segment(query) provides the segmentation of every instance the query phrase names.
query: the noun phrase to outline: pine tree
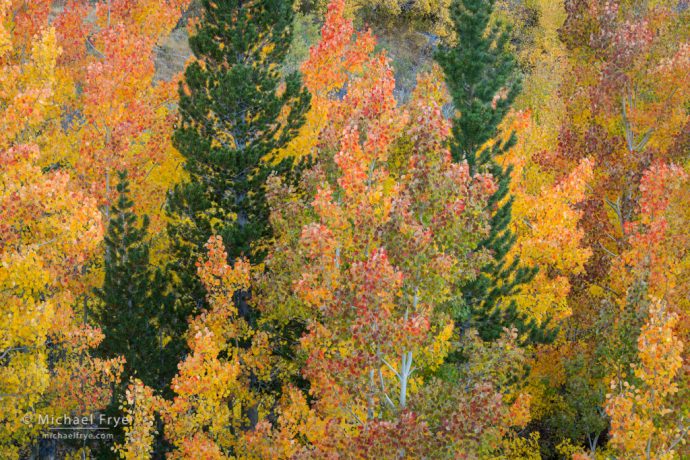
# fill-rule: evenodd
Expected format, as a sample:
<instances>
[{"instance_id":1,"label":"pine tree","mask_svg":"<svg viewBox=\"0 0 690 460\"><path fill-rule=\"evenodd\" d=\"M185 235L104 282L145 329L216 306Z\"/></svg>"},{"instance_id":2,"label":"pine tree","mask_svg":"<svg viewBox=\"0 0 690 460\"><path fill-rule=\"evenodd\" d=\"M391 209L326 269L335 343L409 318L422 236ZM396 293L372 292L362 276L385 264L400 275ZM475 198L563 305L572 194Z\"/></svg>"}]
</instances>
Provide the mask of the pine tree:
<instances>
[{"instance_id":1,"label":"pine tree","mask_svg":"<svg viewBox=\"0 0 690 460\"><path fill-rule=\"evenodd\" d=\"M150 244L147 238L149 221L146 215L139 220L132 210L134 204L130 197L129 184L126 172L119 172L117 190L118 201L109 209L111 216L105 238L105 275L102 287L96 290L96 295L102 302L101 308L95 314L105 337L98 350L105 357L123 356L126 360L122 381L127 382L130 376L136 376L148 385L161 390L174 375L179 353L172 342L163 346L164 338L170 335L169 329L174 326L175 321L170 309L172 300L165 293L166 283L162 272L151 267L149 261ZM184 321L177 321L182 326Z\"/></svg>"},{"instance_id":2,"label":"pine tree","mask_svg":"<svg viewBox=\"0 0 690 460\"><path fill-rule=\"evenodd\" d=\"M201 21L196 34L190 38L190 46L197 59L186 68L185 79L180 88L180 124L173 137L174 146L185 156L189 181L176 187L169 195L168 210L174 220L168 230L172 239L175 264L172 269L177 277L181 303L191 310L204 304L204 292L197 278L195 263L209 237L214 233L220 235L226 243L230 262L245 255L254 263L261 261L265 254L260 248L260 242L270 236L264 186L266 178L273 172L288 175L293 167L288 160L273 166L265 159L293 138L302 124L309 104L309 94L302 86L299 74L295 73L282 77L280 70L291 42L293 15L292 1L284 0L237 0L217 1L203 0ZM240 301L240 313L247 315Z\"/></svg>"},{"instance_id":3,"label":"pine tree","mask_svg":"<svg viewBox=\"0 0 690 460\"><path fill-rule=\"evenodd\" d=\"M520 333L527 335L529 341L542 342L554 340L555 331L548 328L548 322L540 326L518 311L515 302L506 300L510 295L518 291L522 285L531 281L537 273L537 268L522 266L517 258L508 264L506 256L517 239L509 227L511 221L512 199L509 195L511 167L504 168L495 160L517 142L514 134L505 142L484 148L486 142L496 137L499 125L522 87L517 61L508 48L510 30L500 22L492 19L495 0L455 0L450 10L457 41L456 45L444 45L437 51L436 60L444 70L446 82L459 115L453 119L453 139L450 149L455 161L467 161L473 173L488 171L497 179L499 187L488 204L493 210L490 235L481 242L478 249L489 249L493 255L494 261L484 267L476 279L460 287L463 307L456 318L461 327L476 327L484 340L494 340L500 336L504 327L516 327Z\"/></svg>"}]
</instances>

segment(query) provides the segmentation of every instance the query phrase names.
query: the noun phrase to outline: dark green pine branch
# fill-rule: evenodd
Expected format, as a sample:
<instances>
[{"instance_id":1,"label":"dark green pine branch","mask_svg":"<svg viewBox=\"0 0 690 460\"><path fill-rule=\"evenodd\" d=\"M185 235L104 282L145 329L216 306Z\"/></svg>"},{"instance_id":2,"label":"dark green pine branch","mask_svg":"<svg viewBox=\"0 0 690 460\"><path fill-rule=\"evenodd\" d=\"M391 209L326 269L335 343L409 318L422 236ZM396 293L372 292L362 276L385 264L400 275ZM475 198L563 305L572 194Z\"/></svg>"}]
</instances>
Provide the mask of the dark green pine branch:
<instances>
[{"instance_id":1,"label":"dark green pine branch","mask_svg":"<svg viewBox=\"0 0 690 460\"><path fill-rule=\"evenodd\" d=\"M103 285L94 291L102 303L96 312L96 318L105 336L97 352L107 358L122 356L127 360L122 380L126 385L130 377L135 376L148 385L159 390L163 389L175 374L180 351L175 344L163 339L176 334L175 325L179 323L181 330L185 323L183 318L175 319L170 296L166 294L167 282L162 272L153 268L149 260L150 244L148 238L149 219L147 215L139 219L133 211L134 204L130 197L127 172L118 172L117 200L110 208L110 218L105 239L104 278Z\"/></svg>"},{"instance_id":2,"label":"dark green pine branch","mask_svg":"<svg viewBox=\"0 0 690 460\"><path fill-rule=\"evenodd\" d=\"M506 258L516 239L510 228L513 198L508 195L512 168L504 168L495 160L515 144L516 139L514 133L506 142L494 144L492 148L483 148L486 142L497 137L498 128L521 89L521 79L516 59L509 49L510 30L492 17L494 0L455 0L450 9L457 41L455 45L442 46L435 57L444 71L447 86L459 115L453 121L451 151L455 161L467 161L472 173L490 172L497 181L498 189L487 204L491 210L490 235L476 248L490 251L494 260L482 268L481 272L475 280L459 286L461 307L457 309L456 321L461 328L475 327L484 340L494 340L500 336L504 327L515 327L527 342L550 342L557 332L549 327L548 321L541 325L519 312L515 303L508 298L519 291L522 285L530 282L539 270L535 267L525 267L517 259L508 265Z\"/></svg>"},{"instance_id":3,"label":"dark green pine branch","mask_svg":"<svg viewBox=\"0 0 690 460\"><path fill-rule=\"evenodd\" d=\"M282 75L280 71L291 41L293 20L293 6L290 0L244 0L206 1L202 2L202 17L196 35L190 37L190 46L197 60L186 68L185 79L180 88L180 121L173 138L174 145L185 158L189 181L179 185L170 192L167 208L173 220L168 229L172 241L173 261L171 269L175 276L180 305L190 312L204 304L204 291L197 278L195 263L209 237L217 233L223 237L231 263L241 256L246 256L254 263L261 261L265 254L256 248L271 235L264 187L267 177L273 173L281 174L289 180L299 171L287 160L273 167L263 159L283 147L293 138L304 121L310 98L298 74Z\"/></svg>"}]
</instances>

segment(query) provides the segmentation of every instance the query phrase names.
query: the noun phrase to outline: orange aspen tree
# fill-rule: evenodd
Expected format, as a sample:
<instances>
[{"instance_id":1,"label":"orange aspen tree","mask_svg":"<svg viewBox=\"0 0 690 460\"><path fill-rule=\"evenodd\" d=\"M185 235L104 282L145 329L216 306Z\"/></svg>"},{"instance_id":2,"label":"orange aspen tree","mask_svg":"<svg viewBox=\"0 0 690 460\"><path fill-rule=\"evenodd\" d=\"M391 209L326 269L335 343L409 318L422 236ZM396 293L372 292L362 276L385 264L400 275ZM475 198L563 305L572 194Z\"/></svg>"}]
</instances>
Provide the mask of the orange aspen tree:
<instances>
[{"instance_id":1,"label":"orange aspen tree","mask_svg":"<svg viewBox=\"0 0 690 460\"><path fill-rule=\"evenodd\" d=\"M664 301L657 299L651 299L648 320L642 328L638 341L639 364L633 366L633 377L635 383L630 383L626 378L613 380L611 384L611 394L607 395L606 412L611 418L610 443L613 448L626 458L670 460L680 458L677 448L681 447L690 428L674 405L674 397L679 391L677 380L683 364L683 342L679 340L674 331L678 321L678 315L674 313Z\"/></svg>"},{"instance_id":2,"label":"orange aspen tree","mask_svg":"<svg viewBox=\"0 0 690 460\"><path fill-rule=\"evenodd\" d=\"M41 148L41 161L44 166L59 167L70 171L73 180L101 206L107 205L114 196L117 170L128 170L139 212L151 215L153 229L162 229L161 208L169 185L179 179L181 158L171 147L170 140L175 114L172 104L177 100L176 81L156 81L154 61L157 45L176 25L190 0L118 0L91 2L84 0L71 0L51 13L52 1L12 0L9 10L14 18L10 25L18 45L25 48L31 37L50 25L55 28L58 45L62 51L57 60L55 71L55 88L50 100L52 108L37 142Z\"/></svg>"},{"instance_id":3,"label":"orange aspen tree","mask_svg":"<svg viewBox=\"0 0 690 460\"><path fill-rule=\"evenodd\" d=\"M128 460L139 460L151 458L153 450L154 439L157 434L155 423L155 412L160 409L161 399L153 394L152 390L137 379L132 379L125 393L125 397L121 407L128 423L125 427L125 440L123 444L116 444L113 448L121 458Z\"/></svg>"},{"instance_id":4,"label":"orange aspen tree","mask_svg":"<svg viewBox=\"0 0 690 460\"><path fill-rule=\"evenodd\" d=\"M42 168L38 137L54 109L52 101L56 83L56 62L60 52L54 29L45 29L31 41L24 42L24 35L17 37L21 27L29 27L18 20L14 29L10 27L11 2L3 1L0 5L0 162L0 306L3 320L0 330L0 457L11 459L25 453L34 437L47 426L36 423L39 416L55 417L71 413L86 414L108 403L112 383L117 382L121 364L119 359L107 361L91 358L88 352L104 338L99 330L88 326L74 309L84 288L82 276L96 252L103 230L95 200L83 193L66 171ZM25 45L30 47L22 59L20 49Z\"/></svg>"},{"instance_id":5,"label":"orange aspen tree","mask_svg":"<svg viewBox=\"0 0 690 460\"><path fill-rule=\"evenodd\" d=\"M319 87L315 79L323 78L322 92L313 98L315 108L326 106L327 119L314 130L317 165L307 174L301 192L271 181L269 196L278 250L266 258L267 271L278 280L280 294L258 293L261 312L288 320L293 314L309 325L297 348L297 356L306 356L301 373L308 381L313 404L308 408L289 386L279 407L280 415L272 432L266 423L260 425L247 444L267 452L268 446L301 445L297 458L322 458L347 451L354 459L372 456L415 458L432 453L448 456L477 453L491 439L500 441L512 424L525 424L526 418L513 416L528 404L527 398L517 398L514 413L493 381L477 382L452 389L451 383L429 377L452 349L453 326L447 307L456 281L473 276L490 255L471 250L488 229L484 205L496 186L489 175L472 176L466 163L453 163L445 143L450 128L440 109L447 100L437 74L421 76L409 103L399 107L393 96L395 81L384 53L373 54L370 41L352 35L351 23L342 17L342 4L336 1L330 5L321 43L312 48L309 61L318 67L305 67L309 90ZM281 268L297 272L291 278L276 273ZM434 401L446 390L447 404ZM292 278L293 298L284 290ZM357 62L351 73L342 69Z\"/></svg>"},{"instance_id":6,"label":"orange aspen tree","mask_svg":"<svg viewBox=\"0 0 690 460\"><path fill-rule=\"evenodd\" d=\"M628 224L625 229L630 245L613 268L616 289L622 290L643 283L649 296L648 315L637 340L637 360L631 366L630 376L620 375L612 380L612 394L608 396L606 409L611 418L612 443L614 448L634 458L676 458L685 451L684 440L689 425L682 415L687 408L687 353L683 344L688 338L688 307L685 293L688 279L688 265L687 242L681 230L688 222L684 204L690 183L686 172L680 167L659 162L652 165L643 175L640 186L640 219ZM621 314L638 306L632 302L621 302Z\"/></svg>"},{"instance_id":7,"label":"orange aspen tree","mask_svg":"<svg viewBox=\"0 0 690 460\"><path fill-rule=\"evenodd\" d=\"M265 333L252 330L243 318L239 317L234 300L235 293L250 286L250 264L243 258L230 267L227 262L227 254L220 236L212 236L207 243L207 256L198 262L198 274L206 290L209 308L190 321L188 340L191 353L179 366L179 374L173 379L172 386L175 396L172 401L161 403L161 413L165 426L165 437L175 447L169 458L196 459L230 458L228 453L240 451L244 443L244 432L252 426L246 414L246 408L255 406L271 408L273 401L264 401L250 389L250 380L269 381L273 363L268 351L268 338ZM238 346L239 341L251 343L248 347ZM265 417L267 413L260 411L260 417Z\"/></svg>"},{"instance_id":8,"label":"orange aspen tree","mask_svg":"<svg viewBox=\"0 0 690 460\"><path fill-rule=\"evenodd\" d=\"M539 127L533 135L533 169L538 170L537 180L554 183L566 181L588 160L592 169L584 194L574 210L579 214L576 233L580 233L580 247L592 252L582 268L569 274L566 302L559 307L567 316L561 325L563 333L556 346L538 350L540 362L533 366L533 382L549 382L533 395L538 411L533 414L542 433L552 433L553 438L576 445L588 444L589 455L603 455L609 421L604 411L605 395L612 377L631 372L629 367L638 360L637 338L646 321L650 296L664 299L679 316L678 336L684 337L685 302L672 292L687 289L683 267L686 257L682 239L683 211L674 203L667 222L674 227L657 245L650 240L645 244L635 232L654 234L643 204L650 176L646 171L655 170L660 163L682 162L687 143L687 104L690 87L685 76L690 68L687 27L688 10L667 2L636 3L624 1L568 0L557 10L538 1L540 20L550 28L540 37L535 57L546 51L548 64L557 70L552 82L541 82L554 73L537 62L535 80L529 84L525 101L532 108ZM664 271L663 278L679 283L678 287L651 279ZM540 103L542 91L551 91L544 104ZM676 200L688 191L669 193ZM555 267L549 264L548 275L556 274ZM666 181L660 168L658 182ZM554 42L556 30L560 43Z\"/></svg>"},{"instance_id":9,"label":"orange aspen tree","mask_svg":"<svg viewBox=\"0 0 690 460\"><path fill-rule=\"evenodd\" d=\"M577 206L586 198L588 183L593 180L593 161L585 159L564 177L555 177L544 170L539 164L539 158L543 153L544 145L548 145L541 128L536 124L531 111L513 114L508 132L515 132L518 139L516 146L509 150L503 160L514 167L511 183L511 192L514 196L513 215L513 226L518 239L512 252L528 265L542 267L534 279L523 287L522 291L514 296L520 309L541 322L549 315L558 324L571 314L567 299L571 288L570 277L584 273L585 265L591 253L591 249L583 245L584 231L577 226L584 213Z\"/></svg>"},{"instance_id":10,"label":"orange aspen tree","mask_svg":"<svg viewBox=\"0 0 690 460\"><path fill-rule=\"evenodd\" d=\"M564 174L584 158L591 158L595 169L591 195L584 201L582 227L585 231L584 242L592 248L593 254L587 267L587 285L579 288L577 293L582 305L593 305L605 295L601 287L616 256L627 246L626 225L637 220L640 181L645 170L655 161L677 161L683 154L678 144L690 119L684 108L690 99L690 85L686 77L690 68L690 47L683 33L688 11L678 10L668 2L650 2L638 7L629 2L617 1L584 0L566 2L566 16L560 35L568 53L567 65L560 89L565 109L560 128L558 148L544 158L542 164L551 165L557 174Z\"/></svg>"},{"instance_id":11,"label":"orange aspen tree","mask_svg":"<svg viewBox=\"0 0 690 460\"><path fill-rule=\"evenodd\" d=\"M108 175L117 168L126 167L136 176L143 208L157 215L178 161L168 145L172 119L169 103L175 100L173 83L154 84L153 54L157 41L174 27L188 1L113 1L96 3L77 0L67 2L62 9L54 9L51 1L3 0L0 4L0 108L2 175L0 236L2 303L11 321L3 325L2 366L3 420L2 458L18 456L42 427L36 424L21 424L22 416L76 414L85 415L109 403L111 385L117 382L121 360L104 361L90 357L90 351L103 339L101 332L87 325L87 300L99 271L95 267L102 235L102 207L108 203Z\"/></svg>"},{"instance_id":12,"label":"orange aspen tree","mask_svg":"<svg viewBox=\"0 0 690 460\"><path fill-rule=\"evenodd\" d=\"M338 94L344 87L352 74L362 74L365 63L371 60L376 42L370 30L363 32L355 31L352 21L345 18L345 1L334 1L329 3L321 33L321 40L309 50L309 56L301 67L304 77L304 83L312 96L310 109L307 114L305 123L300 129L299 133L278 155L279 159L285 156L301 157L307 155L318 155L318 147L326 143L334 147L335 138L339 135L343 127L342 123L334 125L333 113L344 107Z\"/></svg>"}]
</instances>

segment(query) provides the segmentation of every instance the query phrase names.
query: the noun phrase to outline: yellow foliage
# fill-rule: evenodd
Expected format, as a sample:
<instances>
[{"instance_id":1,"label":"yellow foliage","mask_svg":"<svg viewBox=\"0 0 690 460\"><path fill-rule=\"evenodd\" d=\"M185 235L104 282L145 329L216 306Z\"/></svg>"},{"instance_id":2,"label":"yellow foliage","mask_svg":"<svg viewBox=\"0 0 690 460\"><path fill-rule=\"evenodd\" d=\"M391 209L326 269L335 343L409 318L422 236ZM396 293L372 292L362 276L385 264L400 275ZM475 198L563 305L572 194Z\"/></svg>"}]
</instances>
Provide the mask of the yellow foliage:
<instances>
[{"instance_id":1,"label":"yellow foliage","mask_svg":"<svg viewBox=\"0 0 690 460\"><path fill-rule=\"evenodd\" d=\"M539 441L540 436L538 432L533 432L526 438L514 435L507 437L502 441L502 455L495 457L496 460L541 460L542 457L540 452Z\"/></svg>"},{"instance_id":2,"label":"yellow foliage","mask_svg":"<svg viewBox=\"0 0 690 460\"><path fill-rule=\"evenodd\" d=\"M124 444L115 443L114 450L119 453L120 458L127 460L139 460L151 458L153 447L154 436L156 435L154 411L158 408L160 402L151 389L147 387L139 380L133 380L127 388L124 401L122 401L121 408L128 422L124 424L125 438Z\"/></svg>"},{"instance_id":3,"label":"yellow foliage","mask_svg":"<svg viewBox=\"0 0 690 460\"><path fill-rule=\"evenodd\" d=\"M638 340L638 354L640 362L634 368L634 372L641 385L637 386L624 380L614 379L611 384L612 393L607 395L606 412L611 417L610 444L628 458L654 458L671 460L677 457L674 447L684 438L685 433L674 420L682 417L670 405L672 396L678 392L677 380L679 372L683 364L682 354L683 344L673 333L678 321L678 315L672 312L664 301L652 298L647 322L643 327Z\"/></svg>"},{"instance_id":4,"label":"yellow foliage","mask_svg":"<svg viewBox=\"0 0 690 460\"><path fill-rule=\"evenodd\" d=\"M549 317L557 321L567 318L570 314L567 300L570 289L570 277L583 273L585 264L592 252L581 244L585 233L577 226L583 213L574 207L586 197L587 186L593 176L593 163L586 159L567 175L557 180L544 173L534 157L543 147L543 131L528 113L515 114L511 127L518 135L518 144L505 156L505 162L514 167L511 184L511 191L514 197L513 214L513 229L517 236L517 242L509 255L517 257L528 266L539 266L540 270L536 277L517 294L513 298L517 301L518 308L540 322Z\"/></svg>"}]
</instances>

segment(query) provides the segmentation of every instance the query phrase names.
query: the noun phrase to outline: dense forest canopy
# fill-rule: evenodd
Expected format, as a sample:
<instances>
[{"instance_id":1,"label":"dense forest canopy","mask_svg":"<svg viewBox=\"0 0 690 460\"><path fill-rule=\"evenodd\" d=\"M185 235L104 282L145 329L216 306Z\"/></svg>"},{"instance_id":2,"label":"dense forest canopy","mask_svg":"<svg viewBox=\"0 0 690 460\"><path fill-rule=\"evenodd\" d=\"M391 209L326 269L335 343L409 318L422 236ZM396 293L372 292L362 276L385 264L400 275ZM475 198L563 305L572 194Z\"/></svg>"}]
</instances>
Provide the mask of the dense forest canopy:
<instances>
[{"instance_id":1,"label":"dense forest canopy","mask_svg":"<svg viewBox=\"0 0 690 460\"><path fill-rule=\"evenodd\" d=\"M0 459L632 459L690 459L690 231L690 4L673 0L0 0Z\"/></svg>"}]
</instances>

